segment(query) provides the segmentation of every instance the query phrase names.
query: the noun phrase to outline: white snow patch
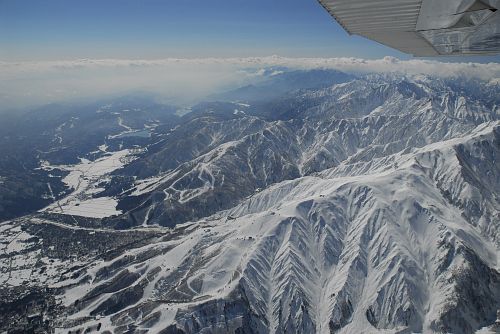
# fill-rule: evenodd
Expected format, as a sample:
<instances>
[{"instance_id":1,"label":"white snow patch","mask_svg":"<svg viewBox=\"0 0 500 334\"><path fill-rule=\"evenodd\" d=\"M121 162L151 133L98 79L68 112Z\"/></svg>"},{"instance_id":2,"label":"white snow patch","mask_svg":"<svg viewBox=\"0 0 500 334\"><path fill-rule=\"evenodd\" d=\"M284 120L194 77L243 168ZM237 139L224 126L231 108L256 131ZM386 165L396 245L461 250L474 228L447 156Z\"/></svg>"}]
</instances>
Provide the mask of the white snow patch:
<instances>
[{"instance_id":1,"label":"white snow patch","mask_svg":"<svg viewBox=\"0 0 500 334\"><path fill-rule=\"evenodd\" d=\"M111 216L122 212L116 210L117 201L109 197L94 198L91 196L103 190L95 185L99 183L107 180L106 175L120 168L135 159L133 155L136 151L128 149L115 152L111 152L95 161L90 161L81 157L81 163L74 165L64 165L52 166L45 162L41 163L42 168L46 170L61 169L70 173L61 180L74 191L66 197L48 206L40 211L44 211L90 217L101 218Z\"/></svg>"}]
</instances>

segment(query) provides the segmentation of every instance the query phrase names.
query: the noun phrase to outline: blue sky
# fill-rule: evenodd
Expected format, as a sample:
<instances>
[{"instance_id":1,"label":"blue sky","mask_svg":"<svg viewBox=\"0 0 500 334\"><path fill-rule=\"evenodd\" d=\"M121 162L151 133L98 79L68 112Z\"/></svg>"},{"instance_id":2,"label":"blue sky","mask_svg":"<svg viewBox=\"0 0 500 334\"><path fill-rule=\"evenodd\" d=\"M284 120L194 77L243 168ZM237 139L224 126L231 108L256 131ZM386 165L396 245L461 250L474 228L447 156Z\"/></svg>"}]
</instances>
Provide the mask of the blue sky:
<instances>
[{"instance_id":1,"label":"blue sky","mask_svg":"<svg viewBox=\"0 0 500 334\"><path fill-rule=\"evenodd\" d=\"M311 56L352 55L362 53L365 44L362 40L349 38L328 15L315 0L159 0L91 0L79 1L57 0L38 1L16 0L0 0L0 59L20 59L131 58L257 56L277 54L291 56ZM371 45L369 51L374 56L386 54L385 48Z\"/></svg>"},{"instance_id":2,"label":"blue sky","mask_svg":"<svg viewBox=\"0 0 500 334\"><path fill-rule=\"evenodd\" d=\"M348 36L315 0L82 0L78 1L60 0L0 0L0 61L94 58L150 59L173 57L187 58L202 57L234 57L278 55L292 57L331 57L348 56L364 58L378 58L388 55L406 59L406 55L357 36ZM473 60L498 60L498 58L487 57Z\"/></svg>"}]
</instances>

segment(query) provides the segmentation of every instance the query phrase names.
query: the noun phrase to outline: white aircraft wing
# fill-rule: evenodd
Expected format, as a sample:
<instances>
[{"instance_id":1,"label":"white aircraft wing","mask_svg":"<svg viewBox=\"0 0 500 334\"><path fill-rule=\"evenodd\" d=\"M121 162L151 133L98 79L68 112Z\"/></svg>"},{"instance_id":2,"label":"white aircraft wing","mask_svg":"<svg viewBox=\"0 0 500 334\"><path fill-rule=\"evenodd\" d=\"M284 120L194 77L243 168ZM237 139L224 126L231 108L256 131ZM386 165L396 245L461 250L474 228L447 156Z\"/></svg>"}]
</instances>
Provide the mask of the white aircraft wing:
<instances>
[{"instance_id":1,"label":"white aircraft wing","mask_svg":"<svg viewBox=\"0 0 500 334\"><path fill-rule=\"evenodd\" d=\"M500 10L500 0L318 0L323 6L348 33L362 36L407 53L417 56L458 55L475 54L491 54L500 52Z\"/></svg>"}]
</instances>

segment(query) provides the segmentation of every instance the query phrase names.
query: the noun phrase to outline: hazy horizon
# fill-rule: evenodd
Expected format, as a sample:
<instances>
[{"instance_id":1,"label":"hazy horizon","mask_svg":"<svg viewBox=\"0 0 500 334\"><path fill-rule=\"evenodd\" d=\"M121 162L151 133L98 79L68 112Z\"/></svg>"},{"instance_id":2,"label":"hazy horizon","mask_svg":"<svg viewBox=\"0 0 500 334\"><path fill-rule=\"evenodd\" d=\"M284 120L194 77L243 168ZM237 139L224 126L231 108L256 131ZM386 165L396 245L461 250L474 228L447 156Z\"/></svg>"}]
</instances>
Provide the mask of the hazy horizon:
<instances>
[{"instance_id":1,"label":"hazy horizon","mask_svg":"<svg viewBox=\"0 0 500 334\"><path fill-rule=\"evenodd\" d=\"M397 71L438 75L468 75L494 79L500 77L498 66L500 56L423 58L416 58L362 37L349 35L322 7L316 0L235 1L219 0L209 2L200 0L170 1L146 0L142 1L122 0L71 2L60 0L39 1L27 0L2 0L0 4L0 110L34 107L49 103L101 98L138 92L147 92L181 104L189 104L219 91L247 84L258 78L258 71L267 66L284 66L292 68L334 68L345 71L378 72Z\"/></svg>"},{"instance_id":2,"label":"hazy horizon","mask_svg":"<svg viewBox=\"0 0 500 334\"><path fill-rule=\"evenodd\" d=\"M447 63L434 60L414 59L402 60L392 57L385 57L378 59L365 59L348 57L340 58L295 58L271 56L265 57L221 58L197 58L191 59L169 58L152 60L124 59L86 59L63 61L42 61L0 62L0 110L30 108L52 103L62 103L74 101L89 101L140 92L155 95L162 101L180 105L187 105L198 102L212 94L240 87L264 79L263 70L270 67L285 67L289 69L332 69L355 73L388 73L421 74L440 77L459 76L498 81L500 77L500 64L494 63L487 64L464 62Z\"/></svg>"}]
</instances>

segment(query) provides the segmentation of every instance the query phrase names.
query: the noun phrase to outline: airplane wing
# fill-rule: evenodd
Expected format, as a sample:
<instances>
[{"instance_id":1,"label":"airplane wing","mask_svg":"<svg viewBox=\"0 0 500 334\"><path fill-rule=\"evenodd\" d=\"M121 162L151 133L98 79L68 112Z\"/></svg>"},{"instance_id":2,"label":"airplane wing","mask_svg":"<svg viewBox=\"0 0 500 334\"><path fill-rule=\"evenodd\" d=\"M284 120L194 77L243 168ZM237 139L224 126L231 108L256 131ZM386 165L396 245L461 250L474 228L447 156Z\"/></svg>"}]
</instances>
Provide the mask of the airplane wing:
<instances>
[{"instance_id":1,"label":"airplane wing","mask_svg":"<svg viewBox=\"0 0 500 334\"><path fill-rule=\"evenodd\" d=\"M489 54L500 53L500 10L500 0L318 0L321 4L331 15L348 33L362 36L409 54L420 56Z\"/></svg>"}]
</instances>

